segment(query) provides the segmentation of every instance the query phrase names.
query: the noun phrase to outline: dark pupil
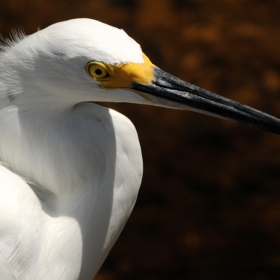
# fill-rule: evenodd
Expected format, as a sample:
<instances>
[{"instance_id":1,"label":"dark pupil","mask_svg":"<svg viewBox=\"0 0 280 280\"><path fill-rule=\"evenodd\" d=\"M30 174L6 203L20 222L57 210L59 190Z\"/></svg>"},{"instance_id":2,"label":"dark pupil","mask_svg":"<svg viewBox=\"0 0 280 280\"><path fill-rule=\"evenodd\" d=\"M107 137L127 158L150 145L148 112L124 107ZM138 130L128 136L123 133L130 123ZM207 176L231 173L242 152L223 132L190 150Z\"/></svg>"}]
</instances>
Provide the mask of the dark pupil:
<instances>
[{"instance_id":1,"label":"dark pupil","mask_svg":"<svg viewBox=\"0 0 280 280\"><path fill-rule=\"evenodd\" d=\"M102 74L102 70L100 69L96 69L95 71L96 75L101 75Z\"/></svg>"}]
</instances>

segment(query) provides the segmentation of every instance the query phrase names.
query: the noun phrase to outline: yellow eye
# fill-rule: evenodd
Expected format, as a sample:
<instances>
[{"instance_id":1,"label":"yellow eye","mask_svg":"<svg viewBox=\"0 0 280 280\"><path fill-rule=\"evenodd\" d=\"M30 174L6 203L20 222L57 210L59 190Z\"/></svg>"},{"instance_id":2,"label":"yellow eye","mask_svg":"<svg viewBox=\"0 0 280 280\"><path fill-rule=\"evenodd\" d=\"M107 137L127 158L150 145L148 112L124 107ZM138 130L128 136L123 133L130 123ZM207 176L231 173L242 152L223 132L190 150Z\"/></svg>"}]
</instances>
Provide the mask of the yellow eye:
<instances>
[{"instance_id":1,"label":"yellow eye","mask_svg":"<svg viewBox=\"0 0 280 280\"><path fill-rule=\"evenodd\" d=\"M106 68L106 67L103 63L97 62L88 62L85 67L89 75L96 80L100 80L105 79L109 77L110 77L109 73Z\"/></svg>"}]
</instances>

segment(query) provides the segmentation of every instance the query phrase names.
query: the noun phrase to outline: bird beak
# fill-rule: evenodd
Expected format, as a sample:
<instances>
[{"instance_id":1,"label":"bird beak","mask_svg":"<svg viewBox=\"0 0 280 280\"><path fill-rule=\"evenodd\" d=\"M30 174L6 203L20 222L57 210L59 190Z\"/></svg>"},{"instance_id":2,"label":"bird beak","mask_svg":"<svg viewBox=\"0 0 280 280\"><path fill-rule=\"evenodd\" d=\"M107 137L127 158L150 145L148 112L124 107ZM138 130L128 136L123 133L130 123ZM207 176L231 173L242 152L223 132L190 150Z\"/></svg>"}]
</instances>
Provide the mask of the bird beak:
<instances>
[{"instance_id":1,"label":"bird beak","mask_svg":"<svg viewBox=\"0 0 280 280\"><path fill-rule=\"evenodd\" d=\"M218 95L194 85L193 85L165 72L159 68L153 66L153 70L155 78L151 84L144 84L133 82L132 87L133 89L141 94L142 93L148 94L150 100L156 105L191 110L225 119L227 119L276 134L280 134L280 120L267 114L242 104Z\"/></svg>"}]
</instances>

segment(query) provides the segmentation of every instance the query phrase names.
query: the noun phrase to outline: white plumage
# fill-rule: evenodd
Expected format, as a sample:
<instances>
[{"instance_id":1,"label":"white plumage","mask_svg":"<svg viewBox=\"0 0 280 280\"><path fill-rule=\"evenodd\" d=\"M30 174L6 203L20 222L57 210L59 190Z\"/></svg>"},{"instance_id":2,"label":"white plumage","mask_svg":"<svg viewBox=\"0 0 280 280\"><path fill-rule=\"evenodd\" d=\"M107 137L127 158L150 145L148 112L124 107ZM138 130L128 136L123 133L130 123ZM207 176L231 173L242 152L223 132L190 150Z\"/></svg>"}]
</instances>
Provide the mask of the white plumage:
<instances>
[{"instance_id":1,"label":"white plumage","mask_svg":"<svg viewBox=\"0 0 280 280\"><path fill-rule=\"evenodd\" d=\"M117 63L131 61L142 62L142 53L140 47L122 31L91 20L76 20L56 25L25 38L1 54L0 89L1 98L0 109L0 158L3 163L0 172L0 279L78 279L92 279L118 236L131 211L137 195L142 175L142 159L137 134L133 125L127 118L116 112L92 103L81 103L75 106L78 102L94 100L91 92L97 92L97 86L84 70L85 63L93 59L100 60L103 54L105 60ZM107 30L115 36L110 45L105 35ZM124 53L125 46L129 44L129 49ZM111 91L103 91L105 95ZM97 99L107 99L97 96Z\"/></svg>"},{"instance_id":2,"label":"white plumage","mask_svg":"<svg viewBox=\"0 0 280 280\"><path fill-rule=\"evenodd\" d=\"M110 109L91 103L95 101L129 102L190 109L230 119L274 132L279 133L279 120L230 100L218 96L182 81L164 72L152 64L142 52L140 46L123 31L90 19L77 19L56 24L27 37L23 37L8 46L4 46L0 58L0 159L1 163L0 168L0 279L92 279L97 272L120 233L133 208L142 178L142 158L137 133L132 123L124 116Z\"/></svg>"}]
</instances>

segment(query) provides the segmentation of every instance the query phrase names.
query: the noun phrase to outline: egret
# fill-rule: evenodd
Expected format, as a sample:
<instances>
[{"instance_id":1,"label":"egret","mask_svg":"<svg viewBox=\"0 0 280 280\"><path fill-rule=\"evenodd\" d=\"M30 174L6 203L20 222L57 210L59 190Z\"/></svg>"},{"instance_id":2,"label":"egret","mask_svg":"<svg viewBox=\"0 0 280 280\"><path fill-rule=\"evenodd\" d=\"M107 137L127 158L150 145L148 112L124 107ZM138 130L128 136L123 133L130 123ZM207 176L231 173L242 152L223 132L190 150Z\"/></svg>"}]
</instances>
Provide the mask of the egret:
<instances>
[{"instance_id":1,"label":"egret","mask_svg":"<svg viewBox=\"0 0 280 280\"><path fill-rule=\"evenodd\" d=\"M179 109L188 109L231 120L274 133L280 134L280 120L271 116L183 81L165 72L154 65L142 51L140 46L123 31L97 21L88 19L75 19L52 25L29 36L19 35L2 46L0 57L0 259L0 279L93 279L123 228L135 204L142 177L143 168L140 146L136 130L130 120L116 111L93 103L101 101L137 103Z\"/></svg>"}]
</instances>

